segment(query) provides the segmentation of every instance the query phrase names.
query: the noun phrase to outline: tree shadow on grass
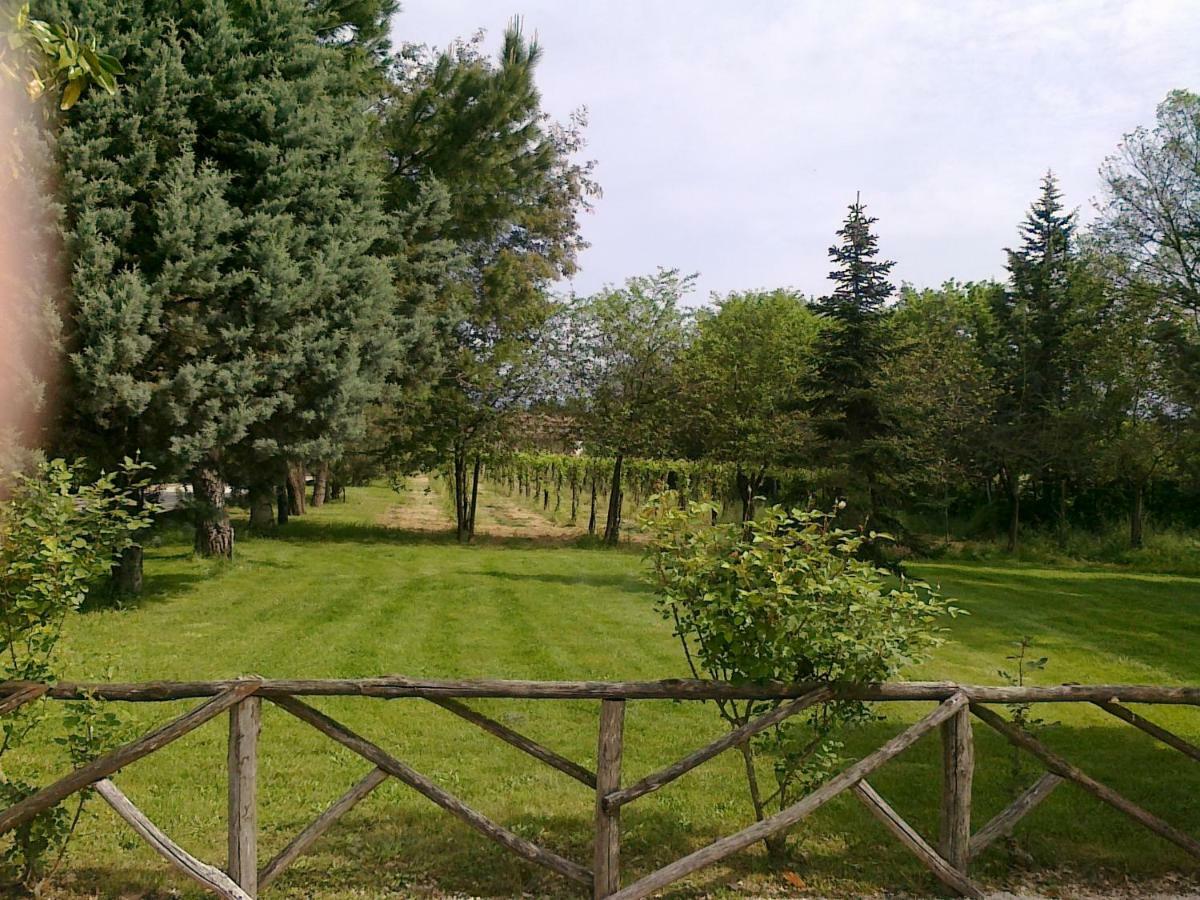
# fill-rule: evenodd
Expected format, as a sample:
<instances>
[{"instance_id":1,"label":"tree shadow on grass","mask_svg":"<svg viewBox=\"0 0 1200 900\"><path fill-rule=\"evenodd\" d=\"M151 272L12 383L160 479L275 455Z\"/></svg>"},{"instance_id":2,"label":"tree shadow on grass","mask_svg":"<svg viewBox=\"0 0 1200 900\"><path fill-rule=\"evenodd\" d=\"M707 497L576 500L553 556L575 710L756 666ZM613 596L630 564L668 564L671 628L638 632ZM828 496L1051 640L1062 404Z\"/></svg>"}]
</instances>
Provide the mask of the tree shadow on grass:
<instances>
[{"instance_id":1,"label":"tree shadow on grass","mask_svg":"<svg viewBox=\"0 0 1200 900\"><path fill-rule=\"evenodd\" d=\"M614 588L629 592L646 593L650 590L646 581L635 572L625 574L568 572L562 573L503 571L482 571L479 576L515 581L531 581L568 586L582 586Z\"/></svg>"},{"instance_id":2,"label":"tree shadow on grass","mask_svg":"<svg viewBox=\"0 0 1200 900\"><path fill-rule=\"evenodd\" d=\"M273 540L290 543L342 543L445 546L462 548L549 549L612 549L585 535L541 536L495 536L478 532L470 543L460 544L453 528L442 530L409 529L390 525L362 522L332 521L326 519L297 517L291 520L272 534L252 537L256 540ZM244 533L245 523L239 523L239 533ZM615 549L622 551L628 549L623 546Z\"/></svg>"}]
</instances>

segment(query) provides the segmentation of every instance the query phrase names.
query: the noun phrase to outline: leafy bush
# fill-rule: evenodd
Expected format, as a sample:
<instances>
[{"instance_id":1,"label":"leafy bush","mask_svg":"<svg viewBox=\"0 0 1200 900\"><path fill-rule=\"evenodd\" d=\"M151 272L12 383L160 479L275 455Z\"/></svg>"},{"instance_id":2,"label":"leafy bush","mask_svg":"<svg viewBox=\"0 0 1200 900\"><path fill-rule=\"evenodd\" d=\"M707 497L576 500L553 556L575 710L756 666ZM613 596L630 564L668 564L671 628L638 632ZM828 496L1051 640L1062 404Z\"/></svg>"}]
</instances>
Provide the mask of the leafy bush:
<instances>
[{"instance_id":1,"label":"leafy bush","mask_svg":"<svg viewBox=\"0 0 1200 900\"><path fill-rule=\"evenodd\" d=\"M54 681L56 677L55 654L65 620L82 605L94 583L107 574L114 561L131 542L135 533L149 524L149 511L139 512L129 496L129 486L137 487L146 468L127 460L121 469L90 484L82 480L79 467L57 460L41 464L32 475L15 477L9 499L0 505L0 680ZM45 876L51 856L60 857L79 817L85 797L80 795L73 815L60 806L47 811L14 831L8 844L0 853L0 878L10 883L34 884ZM59 706L63 712L61 745L75 767L99 754L117 724L114 717L90 701ZM11 805L36 790L4 767L5 756L18 747L36 725L49 716L49 704L30 704L0 720L0 804Z\"/></svg>"},{"instance_id":2,"label":"leafy bush","mask_svg":"<svg viewBox=\"0 0 1200 900\"><path fill-rule=\"evenodd\" d=\"M959 612L926 583L903 580L894 585L888 572L858 557L866 541L886 539L887 535L863 534L834 528L834 513L770 507L750 522L712 525L712 505L693 503L681 508L673 492L653 496L639 517L651 540L649 552L660 612L672 622L694 677L734 681L822 681L872 682L891 678L942 641L941 617ZM742 746L750 797L758 819L795 801L825 779L838 764L844 730L874 718L868 705L857 700L822 703L761 733L753 742ZM780 702L717 701L720 713L732 730L778 706ZM755 756L766 756L773 764L775 788L767 795L758 784ZM773 858L784 852L784 836L777 836L766 844Z\"/></svg>"}]
</instances>

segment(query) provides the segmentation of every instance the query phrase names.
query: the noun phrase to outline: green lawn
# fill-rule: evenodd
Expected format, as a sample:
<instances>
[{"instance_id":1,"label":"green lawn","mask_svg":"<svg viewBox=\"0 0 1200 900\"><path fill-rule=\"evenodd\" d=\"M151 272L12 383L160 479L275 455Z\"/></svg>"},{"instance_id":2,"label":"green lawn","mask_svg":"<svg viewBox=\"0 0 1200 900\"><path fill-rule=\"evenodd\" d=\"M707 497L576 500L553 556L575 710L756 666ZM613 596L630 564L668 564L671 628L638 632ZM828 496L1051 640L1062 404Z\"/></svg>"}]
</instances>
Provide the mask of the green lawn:
<instances>
[{"instance_id":1,"label":"green lawn","mask_svg":"<svg viewBox=\"0 0 1200 900\"><path fill-rule=\"evenodd\" d=\"M224 678L238 675L340 677L400 673L419 676L632 679L685 675L670 629L654 614L638 554L508 541L464 548L438 536L406 533L377 524L398 497L385 488L351 490L350 499L294 521L277 539L240 539L236 563L222 567L192 559L186 534L169 534L147 553L147 597L134 609L82 615L70 625L64 649L71 676L127 680ZM954 622L953 640L913 676L993 683L1011 641L1030 633L1050 660L1044 681L1197 682L1200 678L1200 579L1091 570L955 563L917 565L972 613ZM392 897L437 891L474 895L577 896L555 876L517 860L399 784L384 783L265 894L282 897ZM424 701L345 699L316 703L514 831L576 859L588 862L592 796L581 786ZM1064 786L1022 827L1023 844L1042 867L1068 866L1081 881L1200 875L1196 862L1070 786ZM1046 710L1057 724L1045 738L1089 772L1194 834L1200 833L1200 766L1097 710L1065 705ZM220 721L118 774L116 781L164 830L192 852L219 865L224 856L225 727ZM260 846L264 862L371 766L267 704L262 738ZM736 758L726 755L624 810L623 860L626 877L646 872L749 821ZM920 894L932 891L933 881L852 799L843 796L797 831L795 871L811 890L855 897L887 886ZM63 897L197 896L100 803L93 806L56 887ZM635 702L627 714L625 773L630 780L673 760L722 732L714 709L697 704ZM594 760L597 703L480 701L476 707L583 763ZM934 835L939 788L936 739L927 739L883 770L872 782L923 833ZM676 894L796 892L753 851L697 875ZM979 824L1004 804L1008 751L980 724L975 813ZM930 707L914 704L886 709L889 719L859 734L851 751L865 753ZM188 704L121 705L131 735L182 711ZM1200 711L1159 707L1149 716L1200 742ZM1004 851L995 850L978 865L981 880L1001 884L1007 870ZM44 780L63 764L49 750L24 762Z\"/></svg>"}]
</instances>

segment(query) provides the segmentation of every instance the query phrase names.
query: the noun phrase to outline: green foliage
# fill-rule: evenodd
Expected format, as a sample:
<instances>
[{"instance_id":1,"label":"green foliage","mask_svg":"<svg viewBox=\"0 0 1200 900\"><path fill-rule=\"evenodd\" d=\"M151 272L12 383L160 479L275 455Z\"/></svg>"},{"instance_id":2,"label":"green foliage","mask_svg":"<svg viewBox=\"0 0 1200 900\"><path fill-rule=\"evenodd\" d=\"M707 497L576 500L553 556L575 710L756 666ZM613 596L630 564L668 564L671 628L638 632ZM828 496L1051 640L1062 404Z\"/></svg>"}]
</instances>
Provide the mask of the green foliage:
<instances>
[{"instance_id":1,"label":"green foliage","mask_svg":"<svg viewBox=\"0 0 1200 900\"><path fill-rule=\"evenodd\" d=\"M865 541L888 536L853 532L833 527L835 514L771 506L756 519L742 524L710 525L711 505L693 504L682 510L675 495L667 493L652 497L639 518L651 535L649 552L660 613L672 622L694 676L728 681L865 682L885 680L922 659L943 640L942 617L959 612L926 583L904 579L889 587L889 573L858 557ZM764 798L748 761L749 786L756 813L761 819L770 801L784 807L825 778L837 762L845 730L873 718L869 707L859 701L824 703L767 731L754 747L773 761L776 789ZM733 729L779 704L719 702L720 712Z\"/></svg>"},{"instance_id":2,"label":"green foliage","mask_svg":"<svg viewBox=\"0 0 1200 900\"><path fill-rule=\"evenodd\" d=\"M459 535L466 541L474 531L470 502L471 460L515 412L552 390L562 305L549 291L554 280L574 273L582 241L577 217L599 190L591 178L592 164L577 162L587 118L579 111L564 124L553 122L543 110L535 76L541 57L541 46L523 35L519 19L508 26L498 58L491 61L481 52L478 39L435 55L422 46L406 46L397 63L398 80L381 123L381 137L391 162L387 186L389 207L401 213L422 212L406 231L410 249L415 247L436 317L431 338L419 349L429 362L419 373L421 388L390 397L383 417L386 450L397 469L431 468L452 457Z\"/></svg>"},{"instance_id":3,"label":"green foliage","mask_svg":"<svg viewBox=\"0 0 1200 900\"><path fill-rule=\"evenodd\" d=\"M72 254L70 327L73 337L68 445L104 466L135 452L173 479L203 474L209 503L196 505L201 519L215 519L225 479L272 497L288 460L331 460L365 431L365 408L410 373L407 357L422 331L424 295L408 289L416 255L384 209L384 166L368 110L379 90L373 63L344 42L320 39L317 26L337 19L331 6L314 12L304 0L278 0L249 6L213 0L180 8L171 3L82 0L78 17L119 48L137 74L119 94L81 102L67 115L61 139L65 206L62 234ZM365 3L355 14L374 15Z\"/></svg>"},{"instance_id":4,"label":"green foliage","mask_svg":"<svg viewBox=\"0 0 1200 900\"><path fill-rule=\"evenodd\" d=\"M829 257L836 267L829 275L836 286L833 293L816 301L815 307L827 323L815 353L809 404L820 440L820 450L835 473L828 491L838 499L849 499L856 518L877 523L883 511L885 486L895 467L888 465L888 438L893 424L885 417L882 387L884 365L892 353L884 324L886 317L885 301L895 292L887 278L895 262L877 259L878 240L872 229L877 220L867 215L861 200L855 199L838 234L841 242L829 248Z\"/></svg>"},{"instance_id":5,"label":"green foliage","mask_svg":"<svg viewBox=\"0 0 1200 900\"><path fill-rule=\"evenodd\" d=\"M1025 686L1033 673L1044 670L1048 662L1048 656L1035 657L1030 653L1035 640L1027 635L1011 644L1016 650L1005 657L1006 665L996 672L1009 685L1021 687ZM1009 798L1014 799L1028 787L1027 781L1030 771L1037 771L1029 762L1025 753L1015 745L1008 748L1009 758ZM1036 733L1045 729L1050 723L1039 715L1033 703L1011 703L1006 705L1013 723L1026 732ZM1020 858L1027 855L1019 847L1014 836L1010 834L1004 839L1011 857Z\"/></svg>"},{"instance_id":6,"label":"green foliage","mask_svg":"<svg viewBox=\"0 0 1200 900\"><path fill-rule=\"evenodd\" d=\"M149 512L137 510L125 494L127 485L142 486L148 469L127 459L118 470L89 483L82 479L82 466L55 460L41 464L33 474L16 476L9 499L0 508L0 680L55 681L58 676L56 652L67 617L80 608L96 581L107 574L115 559L149 523ZM3 851L0 878L28 885L44 877L50 855L61 854L78 820L83 797L72 816L63 806L54 807L15 830L13 838ZM60 723L63 735L57 739L76 767L99 754L118 725L112 713L89 701L69 705ZM41 704L31 704L5 717L0 725L0 802L9 805L37 790L3 766L5 755L16 749L48 712Z\"/></svg>"},{"instance_id":7,"label":"green foliage","mask_svg":"<svg viewBox=\"0 0 1200 900\"><path fill-rule=\"evenodd\" d=\"M586 443L600 453L651 456L662 447L669 404L676 391L671 379L672 366L689 339L689 313L681 304L694 285L696 275L683 276L676 270L659 269L654 275L630 277L621 288L608 288L583 301L577 309L577 351L574 361L578 368L577 383L587 405L584 415Z\"/></svg>"},{"instance_id":8,"label":"green foliage","mask_svg":"<svg viewBox=\"0 0 1200 900\"><path fill-rule=\"evenodd\" d=\"M76 104L89 84L97 84L109 94L115 94L117 87L117 77L125 74L119 59L101 50L96 36L86 34L73 25L45 21L30 16L30 3L25 3L12 13L0 39L0 73L7 77L24 79L27 92L32 99L60 91L59 108L66 111Z\"/></svg>"},{"instance_id":9,"label":"green foliage","mask_svg":"<svg viewBox=\"0 0 1200 900\"><path fill-rule=\"evenodd\" d=\"M771 469L804 459L812 443L811 424L804 408L805 394L811 379L815 347L819 339L820 321L800 295L788 291L732 293L697 315L693 335L673 368L677 394L673 404L675 440L689 457L732 463L738 468L744 518L752 517L754 501Z\"/></svg>"}]
</instances>

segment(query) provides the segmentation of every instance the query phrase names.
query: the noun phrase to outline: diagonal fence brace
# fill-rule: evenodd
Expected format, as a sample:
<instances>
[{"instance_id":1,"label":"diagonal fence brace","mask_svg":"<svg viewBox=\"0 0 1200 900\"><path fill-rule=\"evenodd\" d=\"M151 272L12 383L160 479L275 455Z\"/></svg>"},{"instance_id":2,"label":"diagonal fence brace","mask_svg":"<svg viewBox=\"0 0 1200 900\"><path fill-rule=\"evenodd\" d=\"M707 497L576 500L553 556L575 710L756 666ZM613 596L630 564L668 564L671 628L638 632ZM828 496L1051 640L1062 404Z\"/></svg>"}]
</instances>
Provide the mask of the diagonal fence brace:
<instances>
[{"instance_id":1,"label":"diagonal fence brace","mask_svg":"<svg viewBox=\"0 0 1200 900\"><path fill-rule=\"evenodd\" d=\"M578 864L529 841L495 823L437 785L429 779L369 741L312 707L292 697L271 697L271 702L373 763L380 769L401 781L480 832L525 859L550 869L570 879L590 887L592 883L592 872Z\"/></svg>"},{"instance_id":2,"label":"diagonal fence brace","mask_svg":"<svg viewBox=\"0 0 1200 900\"><path fill-rule=\"evenodd\" d=\"M186 714L150 732L138 739L101 756L59 780L29 796L0 813L0 834L16 828L71 795L114 773L123 767L158 750L219 715L256 692L260 683L256 680L247 680L238 683Z\"/></svg>"}]
</instances>

